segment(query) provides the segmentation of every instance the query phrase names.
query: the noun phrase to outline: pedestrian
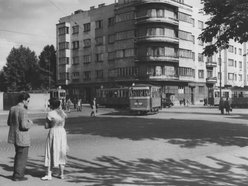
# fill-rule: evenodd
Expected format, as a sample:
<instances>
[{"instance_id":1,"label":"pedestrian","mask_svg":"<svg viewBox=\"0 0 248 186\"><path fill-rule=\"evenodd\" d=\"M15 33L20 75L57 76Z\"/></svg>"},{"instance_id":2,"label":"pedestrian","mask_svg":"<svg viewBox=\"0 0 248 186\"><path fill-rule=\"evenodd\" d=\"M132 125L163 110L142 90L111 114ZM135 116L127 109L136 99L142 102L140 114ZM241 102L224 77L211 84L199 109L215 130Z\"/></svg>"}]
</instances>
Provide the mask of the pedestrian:
<instances>
[{"instance_id":1,"label":"pedestrian","mask_svg":"<svg viewBox=\"0 0 248 186\"><path fill-rule=\"evenodd\" d=\"M46 142L45 153L45 167L47 167L47 174L43 177L40 179L45 180L51 180L52 178L52 168L59 168L60 170L60 174L56 176L62 179L64 179L64 170L66 162L67 144L67 137L66 132L64 128L65 123L65 119L67 116L63 110L60 107L61 102L56 98L54 98L50 100L50 106L52 110L48 113L46 119L45 128L49 130Z\"/></svg>"},{"instance_id":2,"label":"pedestrian","mask_svg":"<svg viewBox=\"0 0 248 186\"><path fill-rule=\"evenodd\" d=\"M70 111L70 110L72 103L69 97L66 103L66 109L69 113Z\"/></svg>"},{"instance_id":3,"label":"pedestrian","mask_svg":"<svg viewBox=\"0 0 248 186\"><path fill-rule=\"evenodd\" d=\"M94 97L91 103L90 103L92 111L91 113L91 117L95 116L93 117L95 117L97 112L97 105L96 98Z\"/></svg>"},{"instance_id":4,"label":"pedestrian","mask_svg":"<svg viewBox=\"0 0 248 186\"><path fill-rule=\"evenodd\" d=\"M78 112L82 110L81 105L81 99L78 99L77 106L77 110Z\"/></svg>"},{"instance_id":5,"label":"pedestrian","mask_svg":"<svg viewBox=\"0 0 248 186\"><path fill-rule=\"evenodd\" d=\"M14 169L12 179L14 181L23 181L28 180L26 179L28 178L24 177L27 160L30 143L30 137L29 130L31 127L33 123L32 121L28 119L27 111L29 102L30 100L30 96L27 92L23 92L19 95L18 100L18 104L10 109L7 121L8 127L9 125L8 143L14 144L15 148L14 167Z\"/></svg>"},{"instance_id":6,"label":"pedestrian","mask_svg":"<svg viewBox=\"0 0 248 186\"><path fill-rule=\"evenodd\" d=\"M228 99L228 97L227 97L224 103L225 111L226 109L226 114L230 114L230 112L231 108L230 103Z\"/></svg>"},{"instance_id":7,"label":"pedestrian","mask_svg":"<svg viewBox=\"0 0 248 186\"><path fill-rule=\"evenodd\" d=\"M222 97L220 99L219 105L219 109L221 112L221 114L224 114L224 101Z\"/></svg>"}]
</instances>

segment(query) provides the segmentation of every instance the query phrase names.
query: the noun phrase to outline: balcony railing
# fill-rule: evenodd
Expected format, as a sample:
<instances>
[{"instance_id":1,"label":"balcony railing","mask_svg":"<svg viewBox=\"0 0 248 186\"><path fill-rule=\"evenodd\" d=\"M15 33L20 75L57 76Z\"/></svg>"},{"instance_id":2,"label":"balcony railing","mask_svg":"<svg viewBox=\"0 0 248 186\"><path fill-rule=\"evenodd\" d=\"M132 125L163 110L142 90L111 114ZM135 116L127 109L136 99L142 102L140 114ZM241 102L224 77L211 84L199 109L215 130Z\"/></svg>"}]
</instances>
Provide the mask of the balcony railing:
<instances>
[{"instance_id":1,"label":"balcony railing","mask_svg":"<svg viewBox=\"0 0 248 186\"><path fill-rule=\"evenodd\" d=\"M157 57L151 56L138 56L136 59L137 62L144 62L142 61L149 62L172 62L179 63L179 58L178 54L174 54L176 55L166 56L155 56Z\"/></svg>"},{"instance_id":2,"label":"balcony railing","mask_svg":"<svg viewBox=\"0 0 248 186\"><path fill-rule=\"evenodd\" d=\"M217 81L217 77L209 77L207 78L206 79L206 83L208 83L215 84Z\"/></svg>"},{"instance_id":3,"label":"balcony railing","mask_svg":"<svg viewBox=\"0 0 248 186\"><path fill-rule=\"evenodd\" d=\"M135 0L136 3L140 4L155 3L160 3L172 5L176 6L178 5L174 3L174 2L166 0Z\"/></svg>"},{"instance_id":4,"label":"balcony railing","mask_svg":"<svg viewBox=\"0 0 248 186\"><path fill-rule=\"evenodd\" d=\"M167 42L177 44L179 43L179 39L175 37L171 37L162 35L151 35L149 36L142 36L136 37L136 42Z\"/></svg>"},{"instance_id":5,"label":"balcony railing","mask_svg":"<svg viewBox=\"0 0 248 186\"><path fill-rule=\"evenodd\" d=\"M155 17L145 16L141 16L143 17L138 17L136 18L136 22L134 23L138 24L149 23L153 22L158 23L169 23L174 25L178 25L179 23L178 19L170 17Z\"/></svg>"},{"instance_id":6,"label":"balcony railing","mask_svg":"<svg viewBox=\"0 0 248 186\"><path fill-rule=\"evenodd\" d=\"M209 68L217 67L217 62L206 62L206 67Z\"/></svg>"}]
</instances>

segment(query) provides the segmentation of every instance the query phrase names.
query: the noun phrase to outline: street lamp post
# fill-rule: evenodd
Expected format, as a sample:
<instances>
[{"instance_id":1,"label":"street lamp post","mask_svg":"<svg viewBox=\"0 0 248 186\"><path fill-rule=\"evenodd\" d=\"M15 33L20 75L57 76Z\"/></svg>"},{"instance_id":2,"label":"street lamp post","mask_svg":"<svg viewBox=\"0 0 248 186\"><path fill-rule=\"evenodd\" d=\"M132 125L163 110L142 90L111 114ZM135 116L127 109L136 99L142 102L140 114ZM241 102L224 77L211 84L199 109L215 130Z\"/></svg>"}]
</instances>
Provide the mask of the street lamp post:
<instances>
[{"instance_id":1,"label":"street lamp post","mask_svg":"<svg viewBox=\"0 0 248 186\"><path fill-rule=\"evenodd\" d=\"M222 68L221 70L222 66L221 53L221 48L219 51L219 66L220 80L219 84L220 88L219 87L220 91L220 99L222 95Z\"/></svg>"}]
</instances>

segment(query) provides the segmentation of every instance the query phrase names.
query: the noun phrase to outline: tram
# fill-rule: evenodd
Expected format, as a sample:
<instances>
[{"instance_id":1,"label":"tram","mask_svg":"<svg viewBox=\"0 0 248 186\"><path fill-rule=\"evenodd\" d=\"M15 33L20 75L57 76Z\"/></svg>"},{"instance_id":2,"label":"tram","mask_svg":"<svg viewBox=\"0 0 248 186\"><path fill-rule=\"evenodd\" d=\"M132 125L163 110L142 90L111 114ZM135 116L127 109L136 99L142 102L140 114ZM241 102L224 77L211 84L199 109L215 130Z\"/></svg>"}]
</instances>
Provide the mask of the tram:
<instances>
[{"instance_id":1,"label":"tram","mask_svg":"<svg viewBox=\"0 0 248 186\"><path fill-rule=\"evenodd\" d=\"M121 87L119 88L101 88L96 90L96 95L97 103L100 105L107 107L120 108L124 108L129 106L129 87Z\"/></svg>"},{"instance_id":2,"label":"tram","mask_svg":"<svg viewBox=\"0 0 248 186\"><path fill-rule=\"evenodd\" d=\"M234 107L248 107L248 87L232 87L231 89L232 95L232 99L231 106Z\"/></svg>"},{"instance_id":3,"label":"tram","mask_svg":"<svg viewBox=\"0 0 248 186\"><path fill-rule=\"evenodd\" d=\"M219 105L220 99L220 97L224 98L224 99L228 98L230 101L232 97L232 90L230 89L222 89L221 92L221 97L220 95L220 90L218 89L214 89L210 92L210 96L208 98L208 103L211 105Z\"/></svg>"},{"instance_id":4,"label":"tram","mask_svg":"<svg viewBox=\"0 0 248 186\"><path fill-rule=\"evenodd\" d=\"M129 106L131 111L133 111L145 114L145 113L152 112L158 112L161 107L162 96L161 95L161 87L152 85L144 84L138 84L129 88Z\"/></svg>"},{"instance_id":5,"label":"tram","mask_svg":"<svg viewBox=\"0 0 248 186\"><path fill-rule=\"evenodd\" d=\"M60 86L56 89L52 89L49 91L50 95L50 99L54 98L58 98L61 102L62 108L65 109L66 95L66 90L61 88Z\"/></svg>"}]
</instances>

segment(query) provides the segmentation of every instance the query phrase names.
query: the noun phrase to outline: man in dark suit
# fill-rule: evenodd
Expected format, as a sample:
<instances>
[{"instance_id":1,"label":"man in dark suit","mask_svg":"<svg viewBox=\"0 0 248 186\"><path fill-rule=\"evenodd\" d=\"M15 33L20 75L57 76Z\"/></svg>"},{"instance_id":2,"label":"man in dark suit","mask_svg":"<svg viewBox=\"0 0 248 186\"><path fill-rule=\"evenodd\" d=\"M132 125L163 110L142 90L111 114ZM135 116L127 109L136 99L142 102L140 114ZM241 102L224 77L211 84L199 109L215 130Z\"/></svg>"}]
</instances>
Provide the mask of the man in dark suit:
<instances>
[{"instance_id":1,"label":"man in dark suit","mask_svg":"<svg viewBox=\"0 0 248 186\"><path fill-rule=\"evenodd\" d=\"M24 176L24 174L27 160L28 156L28 152L30 144L30 140L29 131L28 131L33 123L32 122L32 121L28 119L27 112L28 104L30 100L30 96L27 92L23 92L19 95L18 100L18 104L15 106L11 107L8 118L7 123L9 127L9 131L8 140L9 143L14 144L15 148L14 170L13 176L12 179L14 181L23 181L28 179Z\"/></svg>"}]
</instances>

